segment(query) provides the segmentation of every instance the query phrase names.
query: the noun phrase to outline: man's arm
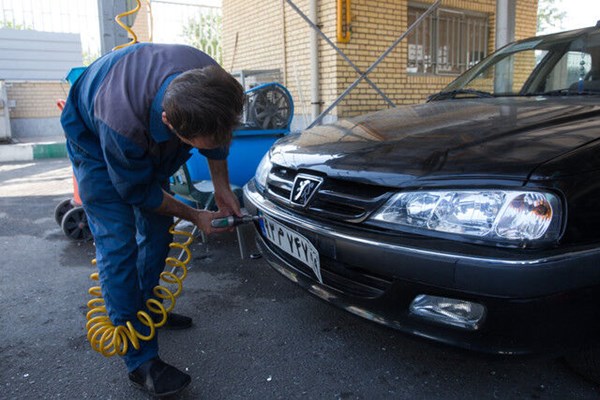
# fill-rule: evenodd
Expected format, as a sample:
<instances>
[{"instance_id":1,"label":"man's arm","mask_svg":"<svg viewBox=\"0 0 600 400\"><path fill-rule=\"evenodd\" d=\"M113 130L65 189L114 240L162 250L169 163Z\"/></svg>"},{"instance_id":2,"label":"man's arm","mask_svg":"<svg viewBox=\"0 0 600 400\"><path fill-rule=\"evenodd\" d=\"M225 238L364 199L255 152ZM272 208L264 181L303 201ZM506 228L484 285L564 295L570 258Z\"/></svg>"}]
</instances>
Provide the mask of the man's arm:
<instances>
[{"instance_id":1,"label":"man's arm","mask_svg":"<svg viewBox=\"0 0 600 400\"><path fill-rule=\"evenodd\" d=\"M207 148L191 139L186 139L177 135L181 141L196 148L207 160L214 189L215 201L219 210L219 215L226 216L233 215L242 216L239 201L236 195L232 192L229 180L227 158L229 151L229 147L225 146L214 148ZM168 120L164 110L161 115L163 124L176 134L176 131Z\"/></svg>"},{"instance_id":2,"label":"man's arm","mask_svg":"<svg viewBox=\"0 0 600 400\"><path fill-rule=\"evenodd\" d=\"M208 163L215 191L215 200L221 215L233 215L242 216L239 201L236 195L232 192L229 180L227 160L226 159L220 160L207 158Z\"/></svg>"},{"instance_id":3,"label":"man's arm","mask_svg":"<svg viewBox=\"0 0 600 400\"><path fill-rule=\"evenodd\" d=\"M163 197L162 202L159 207L153 210L155 212L161 214L183 219L192 222L201 229L204 233L208 234L225 230L227 229L216 229L211 226L212 219L220 217L221 213L214 212L203 210L199 210L189 206L179 201L167 192L163 191Z\"/></svg>"}]
</instances>

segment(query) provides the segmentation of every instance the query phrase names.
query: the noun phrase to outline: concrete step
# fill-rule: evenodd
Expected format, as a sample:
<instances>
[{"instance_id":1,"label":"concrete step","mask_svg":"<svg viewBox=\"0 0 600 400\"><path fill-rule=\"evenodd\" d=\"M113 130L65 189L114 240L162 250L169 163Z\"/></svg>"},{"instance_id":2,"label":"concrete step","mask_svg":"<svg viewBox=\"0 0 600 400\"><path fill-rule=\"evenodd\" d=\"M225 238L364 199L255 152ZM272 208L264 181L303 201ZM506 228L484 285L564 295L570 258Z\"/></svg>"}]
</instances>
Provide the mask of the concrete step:
<instances>
[{"instance_id":1,"label":"concrete step","mask_svg":"<svg viewBox=\"0 0 600 400\"><path fill-rule=\"evenodd\" d=\"M20 138L15 140L11 143L4 144L0 143L0 162L28 161L41 159L54 158L66 158L67 154L64 137L48 137L46 138Z\"/></svg>"}]
</instances>

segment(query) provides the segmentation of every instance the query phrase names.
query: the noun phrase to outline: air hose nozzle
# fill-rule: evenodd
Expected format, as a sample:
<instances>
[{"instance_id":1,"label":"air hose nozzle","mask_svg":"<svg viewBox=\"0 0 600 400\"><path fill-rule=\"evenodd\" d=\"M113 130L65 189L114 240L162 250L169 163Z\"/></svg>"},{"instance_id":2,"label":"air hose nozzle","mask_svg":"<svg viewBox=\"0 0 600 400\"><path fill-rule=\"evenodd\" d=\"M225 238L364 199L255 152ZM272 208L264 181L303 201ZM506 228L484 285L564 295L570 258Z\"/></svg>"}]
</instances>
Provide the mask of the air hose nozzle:
<instances>
[{"instance_id":1,"label":"air hose nozzle","mask_svg":"<svg viewBox=\"0 0 600 400\"><path fill-rule=\"evenodd\" d=\"M253 221L258 221L262 217L258 216L245 215L241 217L235 216L230 216L221 218L213 219L211 222L211 226L215 228L223 228L234 227L242 224L249 223Z\"/></svg>"}]
</instances>

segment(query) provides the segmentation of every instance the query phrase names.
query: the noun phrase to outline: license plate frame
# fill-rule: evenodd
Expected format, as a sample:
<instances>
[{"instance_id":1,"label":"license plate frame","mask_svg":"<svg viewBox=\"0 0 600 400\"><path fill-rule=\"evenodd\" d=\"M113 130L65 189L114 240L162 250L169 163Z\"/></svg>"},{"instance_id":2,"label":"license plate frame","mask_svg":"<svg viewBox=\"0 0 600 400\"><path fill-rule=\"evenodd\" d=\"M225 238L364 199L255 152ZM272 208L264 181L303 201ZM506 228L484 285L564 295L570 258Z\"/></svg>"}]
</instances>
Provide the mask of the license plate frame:
<instances>
[{"instance_id":1,"label":"license plate frame","mask_svg":"<svg viewBox=\"0 0 600 400\"><path fill-rule=\"evenodd\" d=\"M299 233L287 227L274 219L262 214L262 218L259 223L263 236L270 243L290 256L299 261L311 269L317 279L321 284L323 283L321 273L319 252L313 244L305 237Z\"/></svg>"}]
</instances>

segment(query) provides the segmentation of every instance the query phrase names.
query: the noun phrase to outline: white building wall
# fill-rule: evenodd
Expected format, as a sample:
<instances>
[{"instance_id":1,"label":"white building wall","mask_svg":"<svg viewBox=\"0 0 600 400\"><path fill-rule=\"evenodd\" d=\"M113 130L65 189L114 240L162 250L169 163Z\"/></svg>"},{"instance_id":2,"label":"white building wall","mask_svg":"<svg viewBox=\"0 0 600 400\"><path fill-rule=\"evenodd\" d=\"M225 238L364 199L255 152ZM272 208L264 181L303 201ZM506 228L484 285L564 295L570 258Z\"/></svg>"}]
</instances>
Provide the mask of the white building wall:
<instances>
[{"instance_id":1,"label":"white building wall","mask_svg":"<svg viewBox=\"0 0 600 400\"><path fill-rule=\"evenodd\" d=\"M27 80L63 80L70 69L82 65L82 51L80 38L79 34L42 32L30 30L17 30L1 28L0 33L0 80L10 81Z\"/></svg>"}]
</instances>

